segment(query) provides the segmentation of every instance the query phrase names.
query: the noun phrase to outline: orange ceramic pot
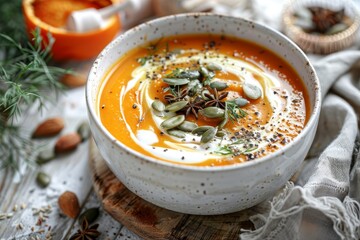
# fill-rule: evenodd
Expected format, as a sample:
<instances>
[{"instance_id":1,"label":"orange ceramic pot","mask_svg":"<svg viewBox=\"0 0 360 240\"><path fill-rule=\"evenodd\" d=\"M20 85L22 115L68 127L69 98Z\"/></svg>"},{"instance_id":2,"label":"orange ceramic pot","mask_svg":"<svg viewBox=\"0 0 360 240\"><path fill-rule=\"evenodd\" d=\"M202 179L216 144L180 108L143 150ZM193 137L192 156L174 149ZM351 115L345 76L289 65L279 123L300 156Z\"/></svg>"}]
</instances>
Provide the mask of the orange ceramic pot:
<instances>
[{"instance_id":1,"label":"orange ceramic pot","mask_svg":"<svg viewBox=\"0 0 360 240\"><path fill-rule=\"evenodd\" d=\"M107 24L104 28L84 33L79 33L67 31L63 26L66 24L66 20L71 11L83 9L89 7L100 7L108 5L117 0L110 0L106 1L102 0L97 1L91 0L23 0L22 4L25 23L30 37L37 27L39 28L42 36L48 42L48 33L50 33L55 40L52 50L52 55L55 60L86 60L97 56L100 52L116 35L119 31L121 26L118 16L115 16L109 19Z\"/></svg>"}]
</instances>

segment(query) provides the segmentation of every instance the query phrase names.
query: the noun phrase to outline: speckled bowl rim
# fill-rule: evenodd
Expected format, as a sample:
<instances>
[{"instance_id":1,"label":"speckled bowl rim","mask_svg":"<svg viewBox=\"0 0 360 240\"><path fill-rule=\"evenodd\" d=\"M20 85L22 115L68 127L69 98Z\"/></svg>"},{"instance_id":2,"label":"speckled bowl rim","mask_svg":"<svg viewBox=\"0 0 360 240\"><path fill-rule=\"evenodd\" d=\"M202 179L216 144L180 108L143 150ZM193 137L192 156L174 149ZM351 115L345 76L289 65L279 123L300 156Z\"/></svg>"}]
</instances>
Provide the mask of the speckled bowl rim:
<instances>
[{"instance_id":1,"label":"speckled bowl rim","mask_svg":"<svg viewBox=\"0 0 360 240\"><path fill-rule=\"evenodd\" d=\"M317 123L317 116L319 115L321 108L321 94L320 83L315 71L307 56L305 54L296 44L287 37L278 31L258 23L240 18L211 13L187 13L185 14L181 14L171 15L155 19L128 30L119 36L110 43L105 48L98 56L94 62L89 73L88 80L86 86L85 94L86 102L89 113L97 126L105 135L108 139L119 147L139 158L155 164L161 165L172 168L198 172L207 172L230 171L239 169L252 167L265 161L269 161L274 158L280 156L295 144L308 134L310 134L311 126L316 125ZM122 40L127 36L132 34L140 28L150 24L154 26L165 20L175 21L180 18L197 17L201 17L204 16L208 16L221 19L239 20L252 24L261 31L268 32L272 32L278 35L290 44L309 64L305 64L305 68L310 68L308 72L314 72L313 77L315 81L315 95L313 111L306 125L300 134L295 137L291 142L282 148L263 157L242 163L222 166L199 166L183 165L176 163L168 162L144 155L130 148L115 138L102 124L100 118L93 108L90 107L90 102L92 102L91 95L90 79L96 77L96 70L99 63L112 49L115 44Z\"/></svg>"}]
</instances>

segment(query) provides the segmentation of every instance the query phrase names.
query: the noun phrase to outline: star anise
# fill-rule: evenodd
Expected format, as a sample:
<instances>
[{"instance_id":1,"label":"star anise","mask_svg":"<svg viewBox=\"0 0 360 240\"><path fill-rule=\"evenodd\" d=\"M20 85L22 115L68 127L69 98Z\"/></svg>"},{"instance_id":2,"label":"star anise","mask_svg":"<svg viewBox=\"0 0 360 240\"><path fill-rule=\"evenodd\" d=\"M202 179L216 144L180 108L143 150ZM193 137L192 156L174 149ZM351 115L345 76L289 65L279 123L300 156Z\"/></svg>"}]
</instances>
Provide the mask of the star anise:
<instances>
[{"instance_id":1,"label":"star anise","mask_svg":"<svg viewBox=\"0 0 360 240\"><path fill-rule=\"evenodd\" d=\"M221 101L222 100L228 96L228 92L223 92L219 93L215 87L214 91L214 95L207 93L203 94L210 99L206 101L205 106L206 107L216 107L220 108L225 109L225 102Z\"/></svg>"},{"instance_id":2,"label":"star anise","mask_svg":"<svg viewBox=\"0 0 360 240\"><path fill-rule=\"evenodd\" d=\"M164 98L168 103L172 103L178 101L180 101L185 98L188 94L188 88L184 88L180 91L174 92L169 93L164 96Z\"/></svg>"},{"instance_id":3,"label":"star anise","mask_svg":"<svg viewBox=\"0 0 360 240\"><path fill-rule=\"evenodd\" d=\"M345 13L344 9L342 9L338 11L332 11L332 10L320 7L309 7L311 8L307 8L311 11L312 15L312 20L315 26L315 31L319 32L320 33L324 33L330 29L328 28L330 28L336 24L342 22L345 15Z\"/></svg>"},{"instance_id":4,"label":"star anise","mask_svg":"<svg viewBox=\"0 0 360 240\"><path fill-rule=\"evenodd\" d=\"M71 236L69 240L93 240L97 239L100 235L101 233L97 231L99 224L95 224L91 226L90 227L86 218L85 217L81 224L81 229L78 230L75 234Z\"/></svg>"},{"instance_id":5,"label":"star anise","mask_svg":"<svg viewBox=\"0 0 360 240\"><path fill-rule=\"evenodd\" d=\"M195 116L197 120L198 116L198 111L203 109L203 107L202 107L205 102L204 100L199 97L197 97L194 99L189 101L187 105L183 108L183 112L184 110L187 117L190 113L191 113Z\"/></svg>"}]
</instances>

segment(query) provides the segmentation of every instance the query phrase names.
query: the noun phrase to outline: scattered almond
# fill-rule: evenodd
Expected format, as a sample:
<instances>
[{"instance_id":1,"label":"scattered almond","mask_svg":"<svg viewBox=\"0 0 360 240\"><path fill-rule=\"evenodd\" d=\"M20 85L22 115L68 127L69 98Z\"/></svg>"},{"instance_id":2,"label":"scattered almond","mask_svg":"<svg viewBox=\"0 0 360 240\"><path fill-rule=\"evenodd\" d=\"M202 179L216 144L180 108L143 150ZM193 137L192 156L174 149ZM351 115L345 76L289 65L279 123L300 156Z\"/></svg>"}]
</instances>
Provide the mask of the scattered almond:
<instances>
[{"instance_id":1,"label":"scattered almond","mask_svg":"<svg viewBox=\"0 0 360 240\"><path fill-rule=\"evenodd\" d=\"M69 152L77 148L78 144L81 142L81 138L79 134L77 133L70 133L60 137L57 141L55 145L55 153L64 153Z\"/></svg>"},{"instance_id":2,"label":"scattered almond","mask_svg":"<svg viewBox=\"0 0 360 240\"><path fill-rule=\"evenodd\" d=\"M85 76L78 74L74 75L70 74L67 74L63 76L60 81L62 83L68 87L70 88L74 88L82 86L85 84L87 80Z\"/></svg>"},{"instance_id":3,"label":"scattered almond","mask_svg":"<svg viewBox=\"0 0 360 240\"><path fill-rule=\"evenodd\" d=\"M53 136L61 132L64 127L64 121L63 119L59 117L54 117L56 118L50 118L39 124L37 128L35 130L32 135L33 138L48 137Z\"/></svg>"},{"instance_id":4,"label":"scattered almond","mask_svg":"<svg viewBox=\"0 0 360 240\"><path fill-rule=\"evenodd\" d=\"M71 218L75 219L78 215L80 212L80 207L78 199L75 193L68 191L67 191L60 195L58 202L59 207L65 215Z\"/></svg>"}]
</instances>

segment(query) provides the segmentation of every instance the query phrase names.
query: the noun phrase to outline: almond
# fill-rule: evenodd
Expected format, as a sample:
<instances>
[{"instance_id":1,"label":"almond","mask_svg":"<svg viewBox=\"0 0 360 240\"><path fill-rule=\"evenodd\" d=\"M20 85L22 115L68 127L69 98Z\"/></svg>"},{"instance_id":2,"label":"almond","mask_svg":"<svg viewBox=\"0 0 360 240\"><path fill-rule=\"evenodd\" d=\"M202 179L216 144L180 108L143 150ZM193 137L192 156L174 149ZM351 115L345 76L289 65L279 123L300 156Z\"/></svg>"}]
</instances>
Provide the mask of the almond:
<instances>
[{"instance_id":1,"label":"almond","mask_svg":"<svg viewBox=\"0 0 360 240\"><path fill-rule=\"evenodd\" d=\"M77 148L78 144L81 142L81 138L79 134L77 133L70 133L60 137L57 141L55 145L55 153L64 153L69 152Z\"/></svg>"},{"instance_id":2,"label":"almond","mask_svg":"<svg viewBox=\"0 0 360 240\"><path fill-rule=\"evenodd\" d=\"M64 127L64 121L63 119L59 117L54 117L56 118L50 118L39 124L37 128L35 130L32 135L33 138L48 137L53 136L61 132Z\"/></svg>"},{"instance_id":3,"label":"almond","mask_svg":"<svg viewBox=\"0 0 360 240\"><path fill-rule=\"evenodd\" d=\"M80 207L78 199L75 193L74 193L70 191L67 191L60 195L58 202L59 207L65 215L71 218L75 219L78 215L80 212Z\"/></svg>"},{"instance_id":4,"label":"almond","mask_svg":"<svg viewBox=\"0 0 360 240\"><path fill-rule=\"evenodd\" d=\"M82 86L86 83L87 80L85 76L78 74L75 75L67 74L63 76L60 81L62 83L68 87L70 88L74 88Z\"/></svg>"}]
</instances>

